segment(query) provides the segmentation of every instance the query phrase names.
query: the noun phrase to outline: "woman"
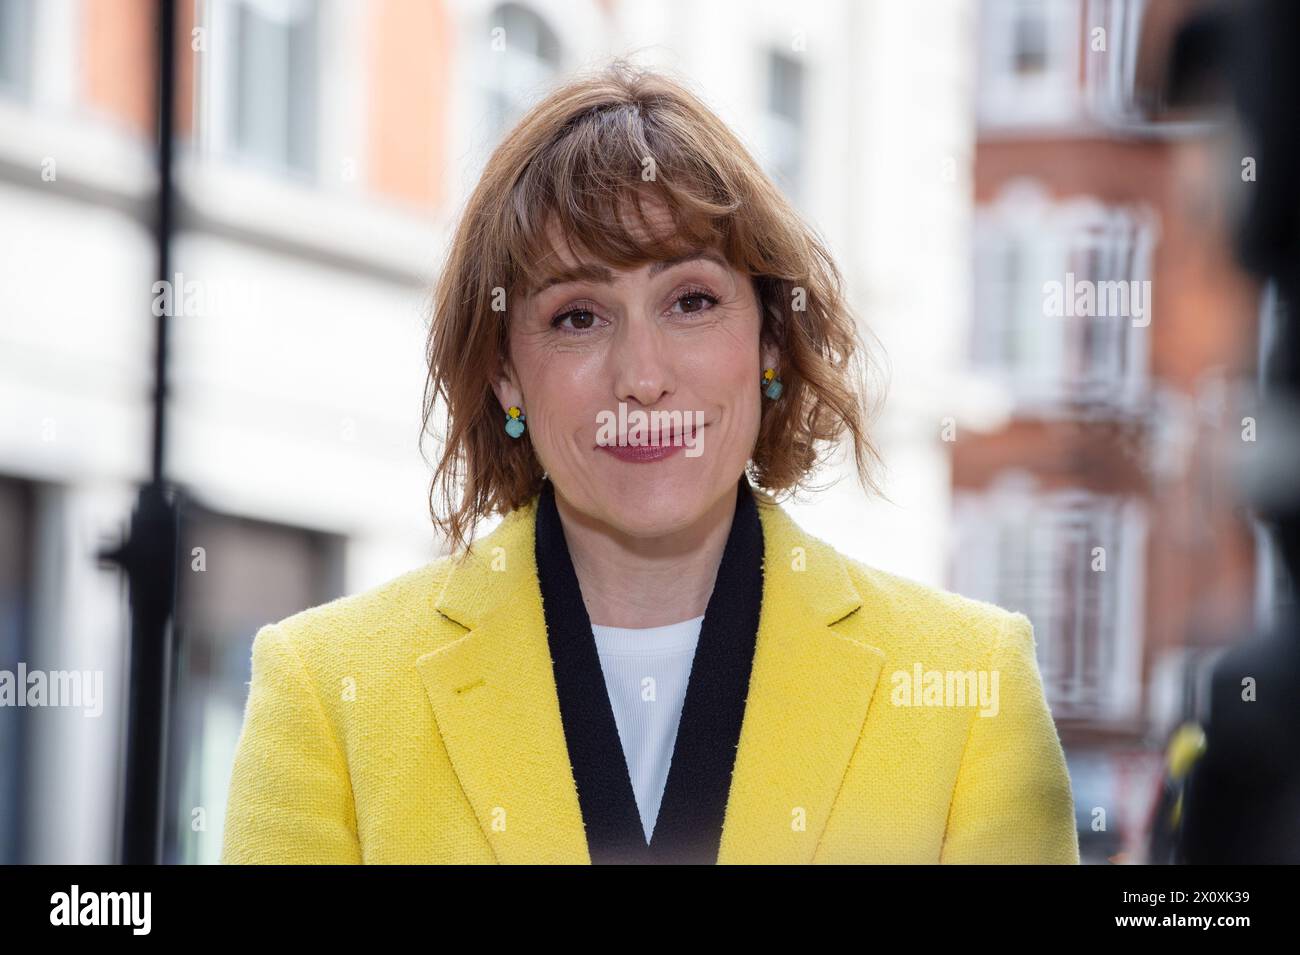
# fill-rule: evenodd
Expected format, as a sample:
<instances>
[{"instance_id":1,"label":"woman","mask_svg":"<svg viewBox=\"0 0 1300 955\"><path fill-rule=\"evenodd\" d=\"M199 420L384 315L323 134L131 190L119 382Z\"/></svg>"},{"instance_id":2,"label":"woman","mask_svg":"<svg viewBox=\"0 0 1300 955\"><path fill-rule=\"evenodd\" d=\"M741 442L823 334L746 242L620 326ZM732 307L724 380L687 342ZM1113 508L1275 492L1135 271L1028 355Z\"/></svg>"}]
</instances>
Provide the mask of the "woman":
<instances>
[{"instance_id":1,"label":"woman","mask_svg":"<svg viewBox=\"0 0 1300 955\"><path fill-rule=\"evenodd\" d=\"M426 417L448 420L430 506L456 553L372 591L303 612L257 633L249 698L230 791L222 859L229 862L1078 862L1070 780L1038 674L1028 618L855 563L799 528L771 496L803 485L833 442L846 437L863 483L873 487L860 366L863 355L833 262L732 133L689 92L668 79L619 64L553 92L496 149L466 207L439 282L429 342ZM477 520L502 513L500 525L476 543L468 537Z\"/></svg>"}]
</instances>

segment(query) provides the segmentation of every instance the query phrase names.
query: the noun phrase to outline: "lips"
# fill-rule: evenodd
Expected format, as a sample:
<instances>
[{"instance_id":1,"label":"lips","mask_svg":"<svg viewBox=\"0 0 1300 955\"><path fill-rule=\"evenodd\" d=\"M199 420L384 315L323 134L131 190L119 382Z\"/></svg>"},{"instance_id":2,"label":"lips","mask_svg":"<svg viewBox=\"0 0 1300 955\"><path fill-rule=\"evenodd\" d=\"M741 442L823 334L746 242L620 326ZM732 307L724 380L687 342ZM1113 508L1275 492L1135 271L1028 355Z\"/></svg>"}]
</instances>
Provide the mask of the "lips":
<instances>
[{"instance_id":1,"label":"lips","mask_svg":"<svg viewBox=\"0 0 1300 955\"><path fill-rule=\"evenodd\" d=\"M663 460L682 451L689 445L694 445L696 437L706 425L696 427L692 425L681 429L673 428L669 433L662 433L658 436L659 444L645 443L634 445L627 444L627 434L620 435L619 444L613 445L596 445L595 448L621 460L633 463L648 463Z\"/></svg>"},{"instance_id":2,"label":"lips","mask_svg":"<svg viewBox=\"0 0 1300 955\"><path fill-rule=\"evenodd\" d=\"M630 463L650 463L660 461L679 453L683 450L683 446L678 444L656 446L652 445L628 446L598 446L600 450L622 461Z\"/></svg>"},{"instance_id":3,"label":"lips","mask_svg":"<svg viewBox=\"0 0 1300 955\"><path fill-rule=\"evenodd\" d=\"M678 445L684 445L694 438L698 430L692 426L685 429L675 429L662 431L657 436L646 433L637 445L630 444L628 434L624 433L619 435L617 445L622 447L649 446L656 444L661 446ZM597 447L606 447L601 445Z\"/></svg>"}]
</instances>

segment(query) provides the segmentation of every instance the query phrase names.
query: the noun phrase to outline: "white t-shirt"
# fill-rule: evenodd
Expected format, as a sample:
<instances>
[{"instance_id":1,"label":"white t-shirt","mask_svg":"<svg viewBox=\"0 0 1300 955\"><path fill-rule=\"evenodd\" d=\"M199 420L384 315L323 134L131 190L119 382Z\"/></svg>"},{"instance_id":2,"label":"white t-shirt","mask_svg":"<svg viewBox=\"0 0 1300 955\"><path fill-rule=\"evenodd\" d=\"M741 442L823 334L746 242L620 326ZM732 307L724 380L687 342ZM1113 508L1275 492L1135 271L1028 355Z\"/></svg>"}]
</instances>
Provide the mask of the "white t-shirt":
<instances>
[{"instance_id":1,"label":"white t-shirt","mask_svg":"<svg viewBox=\"0 0 1300 955\"><path fill-rule=\"evenodd\" d=\"M703 615L674 624L644 629L619 628L593 625L592 629L647 843L651 840L666 783L690 673L703 619Z\"/></svg>"}]
</instances>

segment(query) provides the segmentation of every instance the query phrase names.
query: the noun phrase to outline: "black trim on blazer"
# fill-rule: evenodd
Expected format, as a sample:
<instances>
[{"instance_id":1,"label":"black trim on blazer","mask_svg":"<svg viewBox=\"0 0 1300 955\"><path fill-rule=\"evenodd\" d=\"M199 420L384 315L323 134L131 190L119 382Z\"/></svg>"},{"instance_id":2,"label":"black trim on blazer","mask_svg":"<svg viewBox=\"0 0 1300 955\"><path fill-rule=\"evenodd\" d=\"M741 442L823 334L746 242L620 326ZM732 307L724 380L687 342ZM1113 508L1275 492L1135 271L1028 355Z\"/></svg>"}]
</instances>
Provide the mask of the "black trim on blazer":
<instances>
[{"instance_id":1,"label":"black trim on blazer","mask_svg":"<svg viewBox=\"0 0 1300 955\"><path fill-rule=\"evenodd\" d=\"M763 591L763 533L749 479L742 475L738 486L736 510L702 626L692 666L663 799L649 845L646 841L589 619L559 517L550 480L544 481L536 513L535 553L551 656L566 741L593 863L716 863L743 718L757 635Z\"/></svg>"}]
</instances>

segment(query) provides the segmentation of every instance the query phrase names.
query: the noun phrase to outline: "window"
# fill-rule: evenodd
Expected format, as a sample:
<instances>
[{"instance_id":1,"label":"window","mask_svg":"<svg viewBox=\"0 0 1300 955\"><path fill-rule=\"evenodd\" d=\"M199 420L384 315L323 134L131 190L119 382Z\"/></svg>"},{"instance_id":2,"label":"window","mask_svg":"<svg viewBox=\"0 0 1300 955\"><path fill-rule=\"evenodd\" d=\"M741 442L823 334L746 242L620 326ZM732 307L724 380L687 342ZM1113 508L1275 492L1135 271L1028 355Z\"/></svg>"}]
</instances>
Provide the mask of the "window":
<instances>
[{"instance_id":1,"label":"window","mask_svg":"<svg viewBox=\"0 0 1300 955\"><path fill-rule=\"evenodd\" d=\"M531 100L541 94L560 68L561 50L557 36L539 15L521 4L507 3L496 8L489 18L490 39L486 93L486 103L490 135L493 141L500 139L521 116Z\"/></svg>"},{"instance_id":2,"label":"window","mask_svg":"<svg viewBox=\"0 0 1300 955\"><path fill-rule=\"evenodd\" d=\"M1089 57L1085 60L1087 86L1091 110L1101 119L1118 126L1142 122L1154 108L1159 91L1143 88L1138 82L1137 63L1142 37L1142 15L1146 0L1088 0L1088 21L1104 31L1107 38L1107 56Z\"/></svg>"},{"instance_id":3,"label":"window","mask_svg":"<svg viewBox=\"0 0 1300 955\"><path fill-rule=\"evenodd\" d=\"M1079 64L1081 29L1079 0L982 0L980 7L980 38L979 117L982 124L992 126L1059 124L1075 120L1080 98Z\"/></svg>"},{"instance_id":4,"label":"window","mask_svg":"<svg viewBox=\"0 0 1300 955\"><path fill-rule=\"evenodd\" d=\"M952 590L1026 614L1033 624L1046 695L1055 717L1105 722L1129 722L1139 716L1142 649L1141 596L1145 588L1145 505L1137 498L1098 494L1078 489L1044 492L1020 474L1007 474L987 492L958 491L954 504L957 534L952 566Z\"/></svg>"},{"instance_id":5,"label":"window","mask_svg":"<svg viewBox=\"0 0 1300 955\"><path fill-rule=\"evenodd\" d=\"M209 100L211 128L206 132L220 151L229 156L279 172L289 171L313 177L317 156L318 84L318 16L316 3L306 0L222 0L211 7L212 94Z\"/></svg>"},{"instance_id":6,"label":"window","mask_svg":"<svg viewBox=\"0 0 1300 955\"><path fill-rule=\"evenodd\" d=\"M1012 64L1015 76L1023 78L1037 77L1047 73L1049 66L1049 56L1047 19L1041 10L1033 11L1022 8L1017 10L1013 20Z\"/></svg>"},{"instance_id":7,"label":"window","mask_svg":"<svg viewBox=\"0 0 1300 955\"><path fill-rule=\"evenodd\" d=\"M1182 117L1170 111L1167 101L1168 83L1166 56L1174 31L1182 24L1177 15L1193 12L1173 3L1152 3L1148 0L1089 0L1085 14L1091 30L1103 30L1107 48L1104 55L1088 55L1084 61L1088 108L1094 118L1109 128L1139 135L1183 136L1189 134L1212 135L1218 122L1210 116Z\"/></svg>"},{"instance_id":8,"label":"window","mask_svg":"<svg viewBox=\"0 0 1300 955\"><path fill-rule=\"evenodd\" d=\"M170 863L213 863L219 856L226 795L250 680L251 642L260 627L342 594L342 540L334 536L222 515L196 508L185 512L180 549L175 680L173 690L172 738L168 786L170 811L166 820L164 860ZM204 827L195 826L200 811Z\"/></svg>"},{"instance_id":9,"label":"window","mask_svg":"<svg viewBox=\"0 0 1300 955\"><path fill-rule=\"evenodd\" d=\"M1128 820L1123 797L1124 790L1121 759L1106 752L1072 751L1067 747L1065 754L1075 808L1076 829L1079 842L1080 860L1082 864L1108 864L1110 859L1125 849L1123 834L1126 828L1123 823ZM1118 819L1108 820L1108 826L1095 829L1092 808L1098 806L1113 807Z\"/></svg>"},{"instance_id":10,"label":"window","mask_svg":"<svg viewBox=\"0 0 1300 955\"><path fill-rule=\"evenodd\" d=\"M0 94L24 99L28 94L30 82L32 33L32 0L0 0Z\"/></svg>"},{"instance_id":11,"label":"window","mask_svg":"<svg viewBox=\"0 0 1300 955\"><path fill-rule=\"evenodd\" d=\"M1154 216L1144 208L1106 205L1089 197L1055 201L1034 183L1016 182L977 213L975 234L974 313L972 317L970 351L973 367L1003 380L1020 410L1057 411L1086 404L1118 409L1134 407L1144 396L1147 382L1148 333L1153 305L1151 290L1152 264L1157 232Z\"/></svg>"},{"instance_id":12,"label":"window","mask_svg":"<svg viewBox=\"0 0 1300 955\"><path fill-rule=\"evenodd\" d=\"M780 51L772 50L767 55L767 152L774 180L796 201L801 195L803 172L805 69L798 59Z\"/></svg>"}]
</instances>

